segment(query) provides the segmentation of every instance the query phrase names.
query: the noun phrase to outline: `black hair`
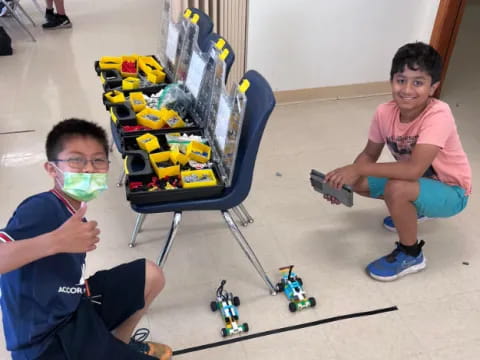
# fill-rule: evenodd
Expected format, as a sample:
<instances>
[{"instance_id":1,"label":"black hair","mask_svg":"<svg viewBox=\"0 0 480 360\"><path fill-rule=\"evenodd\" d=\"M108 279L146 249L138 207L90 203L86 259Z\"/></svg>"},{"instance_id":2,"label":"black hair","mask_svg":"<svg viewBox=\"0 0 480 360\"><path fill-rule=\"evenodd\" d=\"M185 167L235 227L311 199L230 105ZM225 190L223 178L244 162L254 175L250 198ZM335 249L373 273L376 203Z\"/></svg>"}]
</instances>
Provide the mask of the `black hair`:
<instances>
[{"instance_id":1,"label":"black hair","mask_svg":"<svg viewBox=\"0 0 480 360\"><path fill-rule=\"evenodd\" d=\"M74 118L70 118L62 121L55 125L49 133L46 142L46 152L48 161L52 161L56 160L58 155L63 149L65 142L75 137L88 137L97 140L102 146L107 156L108 156L108 142L106 133L104 129L95 123L80 119Z\"/></svg>"},{"instance_id":2,"label":"black hair","mask_svg":"<svg viewBox=\"0 0 480 360\"><path fill-rule=\"evenodd\" d=\"M442 59L440 55L433 47L422 42L417 42L415 43L409 43L399 48L396 53L392 61L392 65L390 75L390 80L393 80L393 76L397 73L403 72L406 66L412 70L419 70L424 71L430 75L432 79L432 85L441 80L442 66Z\"/></svg>"}]
</instances>

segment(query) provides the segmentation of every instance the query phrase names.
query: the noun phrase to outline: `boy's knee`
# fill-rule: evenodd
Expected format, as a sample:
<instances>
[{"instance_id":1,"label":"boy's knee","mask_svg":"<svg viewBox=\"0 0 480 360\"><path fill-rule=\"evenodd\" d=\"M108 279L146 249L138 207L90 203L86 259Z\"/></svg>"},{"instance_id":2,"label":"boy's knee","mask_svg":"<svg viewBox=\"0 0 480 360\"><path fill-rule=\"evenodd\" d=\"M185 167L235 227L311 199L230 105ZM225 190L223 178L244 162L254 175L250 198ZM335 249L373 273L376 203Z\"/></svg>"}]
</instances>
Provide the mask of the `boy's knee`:
<instances>
[{"instance_id":1,"label":"boy's knee","mask_svg":"<svg viewBox=\"0 0 480 360\"><path fill-rule=\"evenodd\" d=\"M352 190L356 193L363 196L368 196L370 195L370 191L367 177L360 177L352 186Z\"/></svg>"},{"instance_id":2,"label":"boy's knee","mask_svg":"<svg viewBox=\"0 0 480 360\"><path fill-rule=\"evenodd\" d=\"M165 285L165 279L163 271L157 264L149 260L146 260L145 265L146 265L145 286L145 294L152 294L156 295L161 292Z\"/></svg>"},{"instance_id":3,"label":"boy's knee","mask_svg":"<svg viewBox=\"0 0 480 360\"><path fill-rule=\"evenodd\" d=\"M419 186L417 182L406 180L389 179L385 186L384 193L384 197L386 201L404 200L413 201L418 197Z\"/></svg>"}]
</instances>

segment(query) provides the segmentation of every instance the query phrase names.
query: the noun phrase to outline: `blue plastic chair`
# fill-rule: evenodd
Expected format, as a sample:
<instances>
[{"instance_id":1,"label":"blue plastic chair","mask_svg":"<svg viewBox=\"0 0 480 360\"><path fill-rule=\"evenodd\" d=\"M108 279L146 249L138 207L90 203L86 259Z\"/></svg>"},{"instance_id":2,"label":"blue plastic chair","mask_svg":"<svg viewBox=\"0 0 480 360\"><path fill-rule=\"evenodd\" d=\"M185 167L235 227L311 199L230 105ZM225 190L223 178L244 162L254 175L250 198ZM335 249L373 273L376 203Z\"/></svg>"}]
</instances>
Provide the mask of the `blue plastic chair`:
<instances>
[{"instance_id":1,"label":"blue plastic chair","mask_svg":"<svg viewBox=\"0 0 480 360\"><path fill-rule=\"evenodd\" d=\"M223 37L216 33L211 33L201 42L199 42L199 46L202 52L207 52L213 44L216 44L219 39L225 40L224 49L228 49L229 53L225 60L226 68L226 75L225 80L227 80L231 68L234 62L235 58L235 54L233 49L227 41Z\"/></svg>"},{"instance_id":2,"label":"blue plastic chair","mask_svg":"<svg viewBox=\"0 0 480 360\"><path fill-rule=\"evenodd\" d=\"M196 8L189 8L192 12L192 17L194 13L199 15L199 22L198 20L197 24L199 27L198 42L199 44L203 42L206 37L211 33L212 33L214 24L212 20L207 14L200 10Z\"/></svg>"},{"instance_id":3,"label":"blue plastic chair","mask_svg":"<svg viewBox=\"0 0 480 360\"><path fill-rule=\"evenodd\" d=\"M243 77L250 82L250 86L246 93L247 103L240 141L238 149L232 185L224 190L223 194L219 197L194 200L155 204L131 204L132 209L138 214L130 245L130 247L135 246L137 235L140 231L146 214L173 212L174 216L167 240L157 262L160 266L164 266L180 223L183 211L217 210L221 212L233 235L257 271L269 288L273 295L276 291L274 287L252 249L238 228L229 211L243 202L248 195L251 187L255 162L261 138L268 119L275 105L275 99L271 88L268 83L258 72L250 70Z\"/></svg>"},{"instance_id":4,"label":"blue plastic chair","mask_svg":"<svg viewBox=\"0 0 480 360\"><path fill-rule=\"evenodd\" d=\"M221 37L219 34L211 32L213 28L213 24L209 16L200 10L195 8L191 8L192 13L198 14L200 18L198 24L199 28L198 45L203 52L206 52L212 44L217 42ZM247 226L255 221L243 204L239 204L238 206L232 209L232 210L240 221L243 226ZM225 42L224 48L228 49L229 54L225 60L226 68L226 74L225 81L227 79L235 59L235 52L228 42L224 38ZM111 150L114 144L119 152L121 148L121 141L119 132L115 125L111 122L110 124L111 128L111 132L113 140L111 146ZM122 171L121 175L116 185L120 188L123 184L123 180L126 174ZM124 155L122 152L122 158Z\"/></svg>"},{"instance_id":5,"label":"blue plastic chair","mask_svg":"<svg viewBox=\"0 0 480 360\"><path fill-rule=\"evenodd\" d=\"M212 33L207 36L203 42L199 43L200 48L202 52L207 52L213 44L216 44L219 39L224 39L225 41L224 49L228 49L229 53L225 60L226 68L225 75L225 81L227 81L229 74L235 60L235 53L233 49L227 41L223 37L216 33ZM232 209L232 210L240 221L243 226L247 226L249 224L254 222L253 217L249 213L243 204L239 204L238 206Z\"/></svg>"}]
</instances>

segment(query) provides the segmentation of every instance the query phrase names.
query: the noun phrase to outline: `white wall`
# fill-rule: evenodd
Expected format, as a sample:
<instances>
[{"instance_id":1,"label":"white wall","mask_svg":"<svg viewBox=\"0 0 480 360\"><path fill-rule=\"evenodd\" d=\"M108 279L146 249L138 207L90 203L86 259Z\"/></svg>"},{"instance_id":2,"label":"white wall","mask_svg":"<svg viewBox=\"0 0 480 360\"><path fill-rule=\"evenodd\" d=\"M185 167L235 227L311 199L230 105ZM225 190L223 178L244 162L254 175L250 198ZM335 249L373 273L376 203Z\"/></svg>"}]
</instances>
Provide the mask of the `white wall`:
<instances>
[{"instance_id":1,"label":"white wall","mask_svg":"<svg viewBox=\"0 0 480 360\"><path fill-rule=\"evenodd\" d=\"M275 91L301 89L364 83L388 80L392 57L397 49L406 42L423 41L428 43L440 0L250 0L249 7L247 62L247 69L256 69L266 77Z\"/></svg>"}]
</instances>

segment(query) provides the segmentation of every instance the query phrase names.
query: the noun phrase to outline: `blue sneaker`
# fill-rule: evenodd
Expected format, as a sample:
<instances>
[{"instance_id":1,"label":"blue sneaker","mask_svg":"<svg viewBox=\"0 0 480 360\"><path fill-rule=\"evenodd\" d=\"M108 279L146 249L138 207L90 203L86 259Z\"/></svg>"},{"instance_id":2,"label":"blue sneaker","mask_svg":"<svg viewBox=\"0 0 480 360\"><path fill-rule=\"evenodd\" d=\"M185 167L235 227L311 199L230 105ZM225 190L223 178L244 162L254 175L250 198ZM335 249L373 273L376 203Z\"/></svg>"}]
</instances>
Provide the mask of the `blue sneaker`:
<instances>
[{"instance_id":1,"label":"blue sneaker","mask_svg":"<svg viewBox=\"0 0 480 360\"><path fill-rule=\"evenodd\" d=\"M417 258L406 253L405 249L401 244L397 242L397 247L393 252L369 264L366 269L367 273L374 279L382 281L392 281L409 274L420 271L426 268L426 259L421 251ZM418 244L422 247L424 244L423 240Z\"/></svg>"},{"instance_id":2,"label":"blue sneaker","mask_svg":"<svg viewBox=\"0 0 480 360\"><path fill-rule=\"evenodd\" d=\"M383 222L383 226L388 230L392 232L397 232L393 220L391 216L388 216L384 218ZM417 215L417 224L420 224L432 218L420 215Z\"/></svg>"}]
</instances>

